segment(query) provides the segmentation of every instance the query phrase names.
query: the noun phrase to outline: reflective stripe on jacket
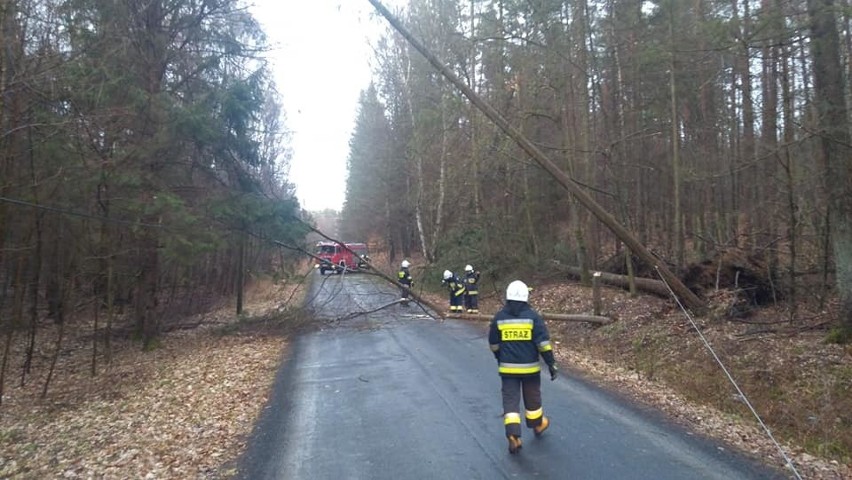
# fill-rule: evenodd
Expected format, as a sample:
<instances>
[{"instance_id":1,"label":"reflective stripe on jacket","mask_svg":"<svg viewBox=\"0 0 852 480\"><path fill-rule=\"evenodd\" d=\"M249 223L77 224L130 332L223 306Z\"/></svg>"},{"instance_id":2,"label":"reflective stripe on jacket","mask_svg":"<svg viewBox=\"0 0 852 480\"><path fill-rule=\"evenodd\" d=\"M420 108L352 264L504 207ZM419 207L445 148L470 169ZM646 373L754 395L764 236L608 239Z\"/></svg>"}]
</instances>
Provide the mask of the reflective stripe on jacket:
<instances>
[{"instance_id":1,"label":"reflective stripe on jacket","mask_svg":"<svg viewBox=\"0 0 852 480\"><path fill-rule=\"evenodd\" d=\"M491 322L489 332L489 341L490 347L498 362L498 372L502 375L530 375L537 374L542 370L539 361L539 356L549 365L553 364L554 360L549 333L542 318L524 302L507 302L506 306L494 316Z\"/></svg>"},{"instance_id":2,"label":"reflective stripe on jacket","mask_svg":"<svg viewBox=\"0 0 852 480\"><path fill-rule=\"evenodd\" d=\"M478 282L480 274L476 271L466 273L464 280L468 295L478 295Z\"/></svg>"},{"instance_id":3,"label":"reflective stripe on jacket","mask_svg":"<svg viewBox=\"0 0 852 480\"><path fill-rule=\"evenodd\" d=\"M410 286L412 283L412 278L408 269L401 269L398 273L398 282L403 285Z\"/></svg>"},{"instance_id":4,"label":"reflective stripe on jacket","mask_svg":"<svg viewBox=\"0 0 852 480\"><path fill-rule=\"evenodd\" d=\"M454 296L459 296L465 293L465 287L464 283L459 280L457 276L454 276L448 280L443 281L448 287L450 293Z\"/></svg>"}]
</instances>

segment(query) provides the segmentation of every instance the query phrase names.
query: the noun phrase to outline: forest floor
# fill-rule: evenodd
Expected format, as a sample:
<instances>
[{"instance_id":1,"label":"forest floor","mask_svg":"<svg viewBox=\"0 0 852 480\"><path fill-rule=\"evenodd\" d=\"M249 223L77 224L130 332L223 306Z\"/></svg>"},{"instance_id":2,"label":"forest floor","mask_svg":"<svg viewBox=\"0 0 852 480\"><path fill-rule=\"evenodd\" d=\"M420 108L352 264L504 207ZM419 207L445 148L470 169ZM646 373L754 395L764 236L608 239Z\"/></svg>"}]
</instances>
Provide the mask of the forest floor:
<instances>
[{"instance_id":1,"label":"forest floor","mask_svg":"<svg viewBox=\"0 0 852 480\"><path fill-rule=\"evenodd\" d=\"M21 479L62 478L194 478L217 479L233 476L237 459L264 404L291 335L305 327L309 321L281 303L295 292L292 305L302 298L297 286L260 283L249 293L245 315L235 319L232 306L224 306L200 317L182 320L184 327L164 335L158 349L143 353L132 340L114 341L111 366L98 365L98 376L91 376L91 330L80 324L68 331L46 399L40 399L53 349L49 341L36 355L32 374L22 388L14 374L7 378L0 414L0 478ZM686 316L666 299L643 295L632 299L623 290L603 288L604 314L617 320L611 325L596 328L585 324L548 322L565 375L580 375L667 413L673 420L781 468L783 460L702 343ZM697 320L699 327L805 479L851 479L852 472L852 347L825 344L826 331L811 327L827 319L829 312L814 312L801 324L778 323L784 312L765 308L748 319L752 324L736 323L714 314ZM575 284L536 285L530 302L541 312L592 313L591 289ZM9 372L19 372L24 340L14 339ZM499 294L483 295L481 311L492 312L499 307ZM56 336L56 328L44 328L42 340ZM441 294L426 296L440 306L446 301ZM724 306L724 293L711 302Z\"/></svg>"},{"instance_id":2,"label":"forest floor","mask_svg":"<svg viewBox=\"0 0 852 480\"><path fill-rule=\"evenodd\" d=\"M97 377L92 375L91 325L81 319L69 319L62 348L46 398L41 397L57 336L56 326L43 326L39 334L44 349L36 352L32 372L23 388L19 382L25 340L23 334L15 337L10 358L12 377L7 379L0 412L0 479L92 478L107 479L229 479L236 471L236 462L265 403L291 335L305 325L294 311L282 307L282 299L293 298L293 304L300 304L302 294L297 285L275 285L264 281L250 290L243 315L236 317L234 305L225 305L203 315L181 319L179 327L163 335L157 349L142 352L137 340L114 338L112 360L108 366L100 353Z\"/></svg>"}]
</instances>

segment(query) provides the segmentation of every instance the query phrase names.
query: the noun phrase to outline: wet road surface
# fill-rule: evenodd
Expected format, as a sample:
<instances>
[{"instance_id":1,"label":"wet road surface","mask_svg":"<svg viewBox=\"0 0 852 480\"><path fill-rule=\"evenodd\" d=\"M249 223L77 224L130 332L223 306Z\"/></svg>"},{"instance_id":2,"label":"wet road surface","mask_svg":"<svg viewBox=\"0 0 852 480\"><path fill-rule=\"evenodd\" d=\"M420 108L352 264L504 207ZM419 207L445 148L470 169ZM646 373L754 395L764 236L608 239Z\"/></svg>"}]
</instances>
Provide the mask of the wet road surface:
<instances>
[{"instance_id":1,"label":"wet road surface","mask_svg":"<svg viewBox=\"0 0 852 480\"><path fill-rule=\"evenodd\" d=\"M665 421L662 416L631 404L579 379L562 377L542 382L544 410L553 423L543 437L537 439L525 427L523 448L518 455L509 455L503 429L499 379L494 359L488 347L486 324L457 321L436 322L415 305L395 305L370 314L352 317L347 314L373 310L396 300L399 293L382 280L364 274L316 276L309 299L317 315L328 327L296 339L278 375L270 401L256 427L240 465L241 479L495 479L518 478L555 479L750 479L786 478L782 471L770 470Z\"/></svg>"}]
</instances>

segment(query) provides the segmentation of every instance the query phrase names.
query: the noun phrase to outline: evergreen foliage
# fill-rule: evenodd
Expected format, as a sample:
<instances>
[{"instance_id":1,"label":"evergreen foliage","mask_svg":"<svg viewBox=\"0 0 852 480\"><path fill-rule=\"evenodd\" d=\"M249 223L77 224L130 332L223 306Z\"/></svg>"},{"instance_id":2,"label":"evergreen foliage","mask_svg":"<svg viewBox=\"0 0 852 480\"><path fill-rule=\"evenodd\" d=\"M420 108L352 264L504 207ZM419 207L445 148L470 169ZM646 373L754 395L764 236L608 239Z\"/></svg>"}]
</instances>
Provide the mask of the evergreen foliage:
<instances>
[{"instance_id":1,"label":"evergreen foliage","mask_svg":"<svg viewBox=\"0 0 852 480\"><path fill-rule=\"evenodd\" d=\"M262 31L241 0L120 2L97 0L12 0L0 8L0 66L0 162L0 196L34 205L0 203L0 280L14 292L44 291L52 316L90 296L104 303L127 302L137 320L137 330L147 347L155 345L167 304L183 304L191 310L194 297L229 295L242 289L244 271L277 274L299 258L279 251L272 240L301 245L306 232L298 203L285 174L289 157L277 94L261 55L266 48ZM31 254L38 244L41 252L36 263ZM26 277L39 280L34 284L19 281Z\"/></svg>"}]
</instances>

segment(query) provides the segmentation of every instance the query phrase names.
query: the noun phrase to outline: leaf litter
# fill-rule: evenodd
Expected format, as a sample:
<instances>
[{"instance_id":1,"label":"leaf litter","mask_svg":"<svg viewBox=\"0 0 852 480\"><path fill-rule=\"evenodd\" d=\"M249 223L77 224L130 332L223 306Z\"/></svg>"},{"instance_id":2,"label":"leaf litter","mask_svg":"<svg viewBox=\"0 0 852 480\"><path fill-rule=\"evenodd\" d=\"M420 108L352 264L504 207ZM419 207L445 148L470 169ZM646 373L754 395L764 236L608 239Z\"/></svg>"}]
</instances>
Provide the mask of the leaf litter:
<instances>
[{"instance_id":1,"label":"leaf litter","mask_svg":"<svg viewBox=\"0 0 852 480\"><path fill-rule=\"evenodd\" d=\"M236 329L237 334L222 334L223 328L241 324L227 307L206 315L198 328L174 331L164 336L160 348L144 353L130 340L115 340L113 363L93 378L90 373L91 347L84 335L66 343L46 400L38 399L45 375L30 377L24 387L7 383L0 412L0 478L19 479L66 478L126 479L197 478L212 479L227 478L236 473L235 463L270 392L274 376L287 347L286 331L271 335L263 328ZM668 301L649 296L632 298L619 289L603 288L604 313L618 320L611 325L597 328L582 324L549 322L559 361L573 375L581 375L666 413L672 419L747 454L783 469L783 463L763 431L745 413L718 408L719 403L743 403L723 387L717 398L697 398L683 387L683 378L667 374L666 366L680 361L687 370L700 366L702 375L713 369L685 318ZM734 364L734 374L783 382L775 387L794 391L780 401L755 405L802 416L795 392L825 396L826 384L850 398L849 386L824 372L852 372L850 348L824 344L815 336L743 336L744 326L699 318L709 338ZM824 480L852 479L852 466L848 461L819 454L787 437L781 442L804 478ZM536 309L558 313L591 313L591 290L578 284L537 285L531 301ZM291 297L275 288L247 303L261 321L285 308L276 299ZM34 372L44 371L52 351L49 343L42 341L43 350L37 352ZM482 295L481 310L489 313L499 308L499 294ZM821 398L822 404L844 407L836 398ZM21 338L10 358L22 358ZM778 373L792 369L802 371L795 378ZM438 305L445 301L441 295L426 295ZM835 414L834 410L809 413L811 417ZM40 335L56 335L49 329Z\"/></svg>"},{"instance_id":2,"label":"leaf litter","mask_svg":"<svg viewBox=\"0 0 852 480\"><path fill-rule=\"evenodd\" d=\"M254 330L247 333L223 333L223 325L240 322L228 307L208 315L198 328L174 331L164 335L158 348L148 352L141 351L138 342L115 339L112 364L93 378L90 373L91 347L78 339L64 348L46 399L39 399L44 380L44 375L33 376L24 387L7 385L0 414L0 479L80 478L117 479L160 479L227 478L235 473L235 463L268 397L275 374L287 346L286 336ZM258 312L270 311L276 302L267 300L250 305ZM35 368L48 361L48 352L40 352Z\"/></svg>"}]
</instances>

